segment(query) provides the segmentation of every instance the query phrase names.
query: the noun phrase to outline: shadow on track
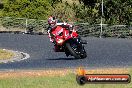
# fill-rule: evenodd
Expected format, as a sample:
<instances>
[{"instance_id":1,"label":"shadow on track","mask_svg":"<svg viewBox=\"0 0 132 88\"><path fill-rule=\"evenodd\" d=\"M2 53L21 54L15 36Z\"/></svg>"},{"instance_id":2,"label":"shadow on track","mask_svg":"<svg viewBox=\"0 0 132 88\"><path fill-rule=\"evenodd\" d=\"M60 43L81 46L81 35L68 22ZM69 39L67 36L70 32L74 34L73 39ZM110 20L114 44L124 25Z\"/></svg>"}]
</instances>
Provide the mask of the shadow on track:
<instances>
[{"instance_id":1,"label":"shadow on track","mask_svg":"<svg viewBox=\"0 0 132 88\"><path fill-rule=\"evenodd\" d=\"M57 58L53 59L45 59L48 60L78 60L80 59L72 58Z\"/></svg>"}]
</instances>

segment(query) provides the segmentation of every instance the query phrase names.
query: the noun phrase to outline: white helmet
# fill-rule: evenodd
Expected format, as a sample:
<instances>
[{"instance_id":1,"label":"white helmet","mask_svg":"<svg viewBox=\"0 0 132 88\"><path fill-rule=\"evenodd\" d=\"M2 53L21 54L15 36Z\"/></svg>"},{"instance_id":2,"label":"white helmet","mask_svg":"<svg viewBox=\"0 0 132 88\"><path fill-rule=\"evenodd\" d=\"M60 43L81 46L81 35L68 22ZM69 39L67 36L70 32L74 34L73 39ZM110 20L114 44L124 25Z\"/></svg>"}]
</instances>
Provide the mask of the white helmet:
<instances>
[{"instance_id":1,"label":"white helmet","mask_svg":"<svg viewBox=\"0 0 132 88\"><path fill-rule=\"evenodd\" d=\"M56 24L56 20L55 17L50 16L48 19L48 24L51 25Z\"/></svg>"}]
</instances>

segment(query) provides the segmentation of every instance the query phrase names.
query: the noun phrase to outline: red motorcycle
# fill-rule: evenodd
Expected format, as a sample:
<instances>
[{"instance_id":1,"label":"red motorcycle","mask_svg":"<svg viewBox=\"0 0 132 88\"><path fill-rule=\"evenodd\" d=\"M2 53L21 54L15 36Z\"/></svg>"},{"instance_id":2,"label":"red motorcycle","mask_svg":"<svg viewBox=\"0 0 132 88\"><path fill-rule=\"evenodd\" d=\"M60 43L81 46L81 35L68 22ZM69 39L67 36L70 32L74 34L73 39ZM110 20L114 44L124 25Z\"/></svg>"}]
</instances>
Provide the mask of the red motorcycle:
<instances>
[{"instance_id":1,"label":"red motorcycle","mask_svg":"<svg viewBox=\"0 0 132 88\"><path fill-rule=\"evenodd\" d=\"M86 52L84 48L84 44L87 44L87 42L85 42L79 37L78 33L77 33L75 28L71 28L73 29L71 30L68 28L62 26L64 25L59 25L61 26L58 26L54 29L52 31L53 37L56 43L55 44L56 49L57 47L58 52L65 52L66 56L68 57L69 55L73 56L78 59L82 59L87 57L87 56Z\"/></svg>"}]
</instances>

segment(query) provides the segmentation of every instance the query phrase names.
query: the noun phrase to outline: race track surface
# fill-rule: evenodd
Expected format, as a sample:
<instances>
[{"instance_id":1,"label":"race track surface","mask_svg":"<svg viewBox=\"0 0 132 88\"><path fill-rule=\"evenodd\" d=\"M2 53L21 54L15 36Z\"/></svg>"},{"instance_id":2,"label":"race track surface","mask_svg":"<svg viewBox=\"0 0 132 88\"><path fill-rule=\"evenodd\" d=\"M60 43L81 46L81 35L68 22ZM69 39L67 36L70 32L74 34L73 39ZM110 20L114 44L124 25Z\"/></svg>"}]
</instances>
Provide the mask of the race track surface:
<instances>
[{"instance_id":1,"label":"race track surface","mask_svg":"<svg viewBox=\"0 0 132 88\"><path fill-rule=\"evenodd\" d=\"M53 51L53 44L51 43L46 35L36 35L10 34L0 34L0 48L11 49L17 51L21 51L30 54L30 58L18 62L0 63L0 69L34 69L61 68L75 68L81 66L87 67L88 68L107 67L125 67L132 66L132 40L130 39L116 39L108 38L104 39L87 37L85 38L88 42L88 43L85 47L88 57L84 59L73 59L73 57L69 57L67 58L64 53L57 53Z\"/></svg>"}]
</instances>

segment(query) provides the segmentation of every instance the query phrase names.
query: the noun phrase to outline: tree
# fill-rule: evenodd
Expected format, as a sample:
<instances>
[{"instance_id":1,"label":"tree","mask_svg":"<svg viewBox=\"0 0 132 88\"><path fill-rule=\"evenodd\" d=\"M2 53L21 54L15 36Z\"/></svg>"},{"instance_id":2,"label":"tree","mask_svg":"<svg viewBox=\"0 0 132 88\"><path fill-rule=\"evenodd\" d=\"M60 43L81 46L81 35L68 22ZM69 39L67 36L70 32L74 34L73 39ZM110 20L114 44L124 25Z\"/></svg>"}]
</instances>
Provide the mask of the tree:
<instances>
[{"instance_id":1,"label":"tree","mask_svg":"<svg viewBox=\"0 0 132 88\"><path fill-rule=\"evenodd\" d=\"M94 7L97 2L97 0L79 0L79 1L84 3L84 5L90 7L94 8Z\"/></svg>"},{"instance_id":2,"label":"tree","mask_svg":"<svg viewBox=\"0 0 132 88\"><path fill-rule=\"evenodd\" d=\"M3 3L0 3L0 9L3 9Z\"/></svg>"},{"instance_id":3,"label":"tree","mask_svg":"<svg viewBox=\"0 0 132 88\"><path fill-rule=\"evenodd\" d=\"M50 2L52 7L55 9L54 5L61 2L62 4L62 0L49 0L49 2Z\"/></svg>"},{"instance_id":4,"label":"tree","mask_svg":"<svg viewBox=\"0 0 132 88\"><path fill-rule=\"evenodd\" d=\"M51 9L51 5L48 0L7 0L6 4L5 2L4 5L3 12L3 16L16 17L21 17L33 19L46 19L47 17L48 16L49 16Z\"/></svg>"},{"instance_id":5,"label":"tree","mask_svg":"<svg viewBox=\"0 0 132 88\"><path fill-rule=\"evenodd\" d=\"M130 23L130 22L132 15L131 16L132 8L131 10L132 1L130 0L125 1L123 0L108 0L110 1L105 1L104 6L105 6L104 15L105 20L106 18L106 23L113 24L125 24L129 25Z\"/></svg>"}]
</instances>

